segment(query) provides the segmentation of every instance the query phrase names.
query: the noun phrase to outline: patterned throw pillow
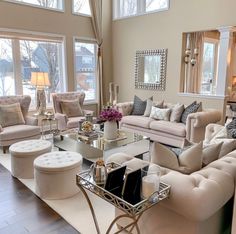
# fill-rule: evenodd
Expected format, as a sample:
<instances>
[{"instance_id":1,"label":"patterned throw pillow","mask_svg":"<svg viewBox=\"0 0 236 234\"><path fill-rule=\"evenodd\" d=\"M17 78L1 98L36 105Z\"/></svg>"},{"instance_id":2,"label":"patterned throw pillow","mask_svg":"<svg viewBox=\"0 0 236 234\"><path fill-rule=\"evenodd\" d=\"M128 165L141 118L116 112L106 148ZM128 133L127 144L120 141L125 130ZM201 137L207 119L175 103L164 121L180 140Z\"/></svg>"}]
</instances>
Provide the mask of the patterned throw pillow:
<instances>
[{"instance_id":1,"label":"patterned throw pillow","mask_svg":"<svg viewBox=\"0 0 236 234\"><path fill-rule=\"evenodd\" d=\"M186 124L187 118L189 114L197 112L199 107L201 106L201 103L198 103L195 101L192 103L184 109L184 110L181 117L181 122Z\"/></svg>"},{"instance_id":2,"label":"patterned throw pillow","mask_svg":"<svg viewBox=\"0 0 236 234\"><path fill-rule=\"evenodd\" d=\"M158 108L153 106L151 112L150 117L154 119L160 120L164 120L169 121L170 113L171 113L171 109L168 108L164 109Z\"/></svg>"},{"instance_id":3,"label":"patterned throw pillow","mask_svg":"<svg viewBox=\"0 0 236 234\"><path fill-rule=\"evenodd\" d=\"M77 100L65 100L60 102L62 113L67 115L67 117L72 117L83 116L83 109L82 111L81 107L79 103L79 100L75 99Z\"/></svg>"},{"instance_id":4,"label":"patterned throw pillow","mask_svg":"<svg viewBox=\"0 0 236 234\"><path fill-rule=\"evenodd\" d=\"M0 125L3 127L5 127L14 125L25 124L25 121L21 110L20 103L13 103L15 104L4 105L0 105Z\"/></svg>"},{"instance_id":5,"label":"patterned throw pillow","mask_svg":"<svg viewBox=\"0 0 236 234\"><path fill-rule=\"evenodd\" d=\"M236 118L235 118L228 124L227 124L226 128L227 130L227 134L229 137L236 138Z\"/></svg>"},{"instance_id":6,"label":"patterned throw pillow","mask_svg":"<svg viewBox=\"0 0 236 234\"><path fill-rule=\"evenodd\" d=\"M133 107L131 114L132 115L144 115L145 109L146 111L147 100L143 101L137 96L135 94L134 98ZM152 100L152 97L148 98L151 100Z\"/></svg>"}]
</instances>

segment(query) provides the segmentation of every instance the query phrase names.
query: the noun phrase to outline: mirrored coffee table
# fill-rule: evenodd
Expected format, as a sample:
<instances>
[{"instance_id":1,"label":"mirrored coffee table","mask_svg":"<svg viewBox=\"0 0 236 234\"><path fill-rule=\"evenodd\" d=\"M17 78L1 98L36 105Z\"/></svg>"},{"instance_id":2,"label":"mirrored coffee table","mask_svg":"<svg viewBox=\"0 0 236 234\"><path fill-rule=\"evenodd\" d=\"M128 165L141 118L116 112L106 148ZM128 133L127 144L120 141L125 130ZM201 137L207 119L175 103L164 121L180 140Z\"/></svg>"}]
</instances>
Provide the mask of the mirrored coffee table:
<instances>
[{"instance_id":1,"label":"mirrored coffee table","mask_svg":"<svg viewBox=\"0 0 236 234\"><path fill-rule=\"evenodd\" d=\"M61 138L60 136L54 137L54 146L60 149L58 150L72 151L80 153L83 157L85 159L91 162L95 162L99 159L103 159L105 160L112 154L119 152L123 152L128 154L132 156L141 156L145 153L149 152L150 145L150 141L149 137L144 136L134 133L119 130L119 137L115 140L107 140L103 138L103 134L100 132L97 137L93 138L94 139L87 140L79 138L77 129L75 129L70 131L62 133Z\"/></svg>"}]
</instances>

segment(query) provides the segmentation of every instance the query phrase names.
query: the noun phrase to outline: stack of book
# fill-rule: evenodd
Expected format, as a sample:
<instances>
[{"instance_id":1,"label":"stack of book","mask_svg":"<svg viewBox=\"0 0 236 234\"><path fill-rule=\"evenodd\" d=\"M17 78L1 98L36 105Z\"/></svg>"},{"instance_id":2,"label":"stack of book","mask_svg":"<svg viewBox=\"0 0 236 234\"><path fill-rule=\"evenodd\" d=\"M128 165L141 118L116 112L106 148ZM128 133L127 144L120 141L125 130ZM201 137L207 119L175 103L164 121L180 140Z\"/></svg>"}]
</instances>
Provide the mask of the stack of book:
<instances>
[{"instance_id":1,"label":"stack of book","mask_svg":"<svg viewBox=\"0 0 236 234\"><path fill-rule=\"evenodd\" d=\"M96 139L98 137L98 133L94 131L90 132L88 132L78 131L78 138L84 140L88 141L89 140Z\"/></svg>"}]
</instances>

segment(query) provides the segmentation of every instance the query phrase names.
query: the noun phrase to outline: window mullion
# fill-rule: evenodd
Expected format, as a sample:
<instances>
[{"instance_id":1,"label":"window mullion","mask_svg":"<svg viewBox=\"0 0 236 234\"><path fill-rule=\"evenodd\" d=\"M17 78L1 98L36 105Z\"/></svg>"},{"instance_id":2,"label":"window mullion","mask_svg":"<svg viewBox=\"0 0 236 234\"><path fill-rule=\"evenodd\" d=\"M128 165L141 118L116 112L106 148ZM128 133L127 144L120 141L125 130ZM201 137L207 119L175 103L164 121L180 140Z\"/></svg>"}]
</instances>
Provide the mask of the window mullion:
<instances>
[{"instance_id":1,"label":"window mullion","mask_svg":"<svg viewBox=\"0 0 236 234\"><path fill-rule=\"evenodd\" d=\"M18 95L22 95L23 93L22 81L21 72L21 62L20 45L20 41L18 39L14 39L13 41L12 39L12 44L13 62L14 70L15 88L15 93Z\"/></svg>"},{"instance_id":2,"label":"window mullion","mask_svg":"<svg viewBox=\"0 0 236 234\"><path fill-rule=\"evenodd\" d=\"M138 12L136 13L141 14L146 12L146 0L137 0L137 6Z\"/></svg>"}]
</instances>

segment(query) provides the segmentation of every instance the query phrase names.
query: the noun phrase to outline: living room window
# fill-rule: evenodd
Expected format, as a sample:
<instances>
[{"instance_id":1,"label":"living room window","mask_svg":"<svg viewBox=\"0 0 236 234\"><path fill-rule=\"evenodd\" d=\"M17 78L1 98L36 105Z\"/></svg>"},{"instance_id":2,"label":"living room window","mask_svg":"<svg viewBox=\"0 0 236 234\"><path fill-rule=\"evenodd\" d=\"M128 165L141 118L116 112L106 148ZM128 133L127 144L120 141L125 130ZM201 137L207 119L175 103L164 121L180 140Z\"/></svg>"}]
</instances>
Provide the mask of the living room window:
<instances>
[{"instance_id":1,"label":"living room window","mask_svg":"<svg viewBox=\"0 0 236 234\"><path fill-rule=\"evenodd\" d=\"M95 102L97 99L97 87L96 66L96 62L97 46L95 42L93 41L87 41L76 39L75 40L74 46L75 50L75 59L74 57L75 65L75 69L76 89L77 91L81 91L85 92L85 101L90 102Z\"/></svg>"},{"instance_id":2,"label":"living room window","mask_svg":"<svg viewBox=\"0 0 236 234\"><path fill-rule=\"evenodd\" d=\"M91 16L91 12L90 7L89 0L73 0L73 12L74 14L78 14L87 16Z\"/></svg>"},{"instance_id":3,"label":"living room window","mask_svg":"<svg viewBox=\"0 0 236 234\"><path fill-rule=\"evenodd\" d=\"M15 95L22 95L20 94L30 95L32 100L30 105L35 106L36 96L36 87L31 82L31 73L40 72L44 72L48 74L50 86L44 88L45 90L48 104L52 103L51 102L50 94L54 92L61 92L65 91L63 51L63 41L53 40L38 37L32 38L13 36L8 37L0 34L0 96Z\"/></svg>"},{"instance_id":4,"label":"living room window","mask_svg":"<svg viewBox=\"0 0 236 234\"><path fill-rule=\"evenodd\" d=\"M28 5L34 6L42 8L57 10L61 11L64 10L64 0L4 0L4 1L16 3Z\"/></svg>"},{"instance_id":5,"label":"living room window","mask_svg":"<svg viewBox=\"0 0 236 234\"><path fill-rule=\"evenodd\" d=\"M218 40L211 39L209 38L205 38L204 41L203 49L202 66L202 74L201 87L201 91L199 91L203 94L215 94L216 82L217 61L218 55Z\"/></svg>"},{"instance_id":6,"label":"living room window","mask_svg":"<svg viewBox=\"0 0 236 234\"><path fill-rule=\"evenodd\" d=\"M161 11L170 9L169 8L169 0L113 0L113 19L119 19L128 17L141 15L149 13Z\"/></svg>"}]
</instances>

